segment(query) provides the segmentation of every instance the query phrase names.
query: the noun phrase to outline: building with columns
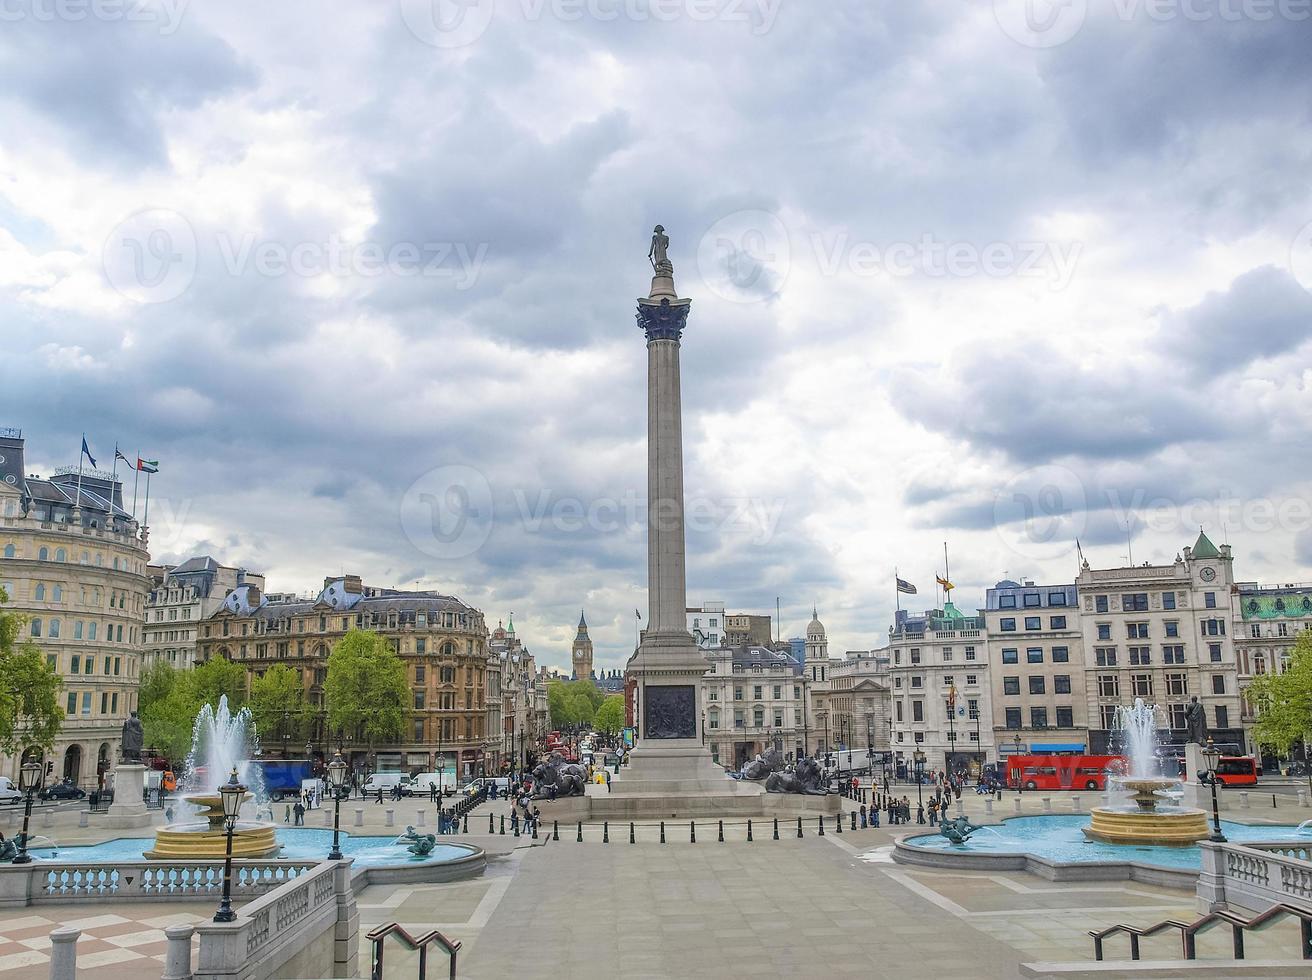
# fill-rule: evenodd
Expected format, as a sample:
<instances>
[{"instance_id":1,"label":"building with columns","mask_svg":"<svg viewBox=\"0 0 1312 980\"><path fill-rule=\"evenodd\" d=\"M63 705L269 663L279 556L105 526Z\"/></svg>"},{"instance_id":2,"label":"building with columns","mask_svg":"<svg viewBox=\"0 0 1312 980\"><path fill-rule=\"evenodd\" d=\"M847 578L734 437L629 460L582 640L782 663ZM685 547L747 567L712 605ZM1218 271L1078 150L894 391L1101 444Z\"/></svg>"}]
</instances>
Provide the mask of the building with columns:
<instances>
[{"instance_id":1,"label":"building with columns","mask_svg":"<svg viewBox=\"0 0 1312 980\"><path fill-rule=\"evenodd\" d=\"M0 428L0 586L10 598L5 608L25 617L20 638L35 642L64 683L59 695L65 714L62 729L45 759L52 763L54 779L66 778L88 790L105 784L106 775L119 760L122 724L137 706L143 639L142 626L150 583L147 533L122 506L122 484L111 471L65 466L48 479L28 475L24 460L24 441L20 430ZM22 758L0 756L0 772L16 781Z\"/></svg>"},{"instance_id":2,"label":"building with columns","mask_svg":"<svg viewBox=\"0 0 1312 980\"><path fill-rule=\"evenodd\" d=\"M890 748L890 720L891 696L889 676L889 662L886 651L848 651L842 660L832 660L829 671L830 681L829 703L836 733L835 742L841 748L888 752Z\"/></svg>"},{"instance_id":3,"label":"building with columns","mask_svg":"<svg viewBox=\"0 0 1312 980\"><path fill-rule=\"evenodd\" d=\"M1186 547L1172 564L1093 569L1086 560L1076 580L1085 654L1087 717L1091 753L1107 753L1116 706L1139 699L1162 706L1165 741L1183 745L1186 707L1195 695L1205 708L1208 727L1215 742L1230 752L1246 752L1238 669L1232 633L1233 561L1229 545L1216 547L1201 530L1193 547Z\"/></svg>"}]
</instances>

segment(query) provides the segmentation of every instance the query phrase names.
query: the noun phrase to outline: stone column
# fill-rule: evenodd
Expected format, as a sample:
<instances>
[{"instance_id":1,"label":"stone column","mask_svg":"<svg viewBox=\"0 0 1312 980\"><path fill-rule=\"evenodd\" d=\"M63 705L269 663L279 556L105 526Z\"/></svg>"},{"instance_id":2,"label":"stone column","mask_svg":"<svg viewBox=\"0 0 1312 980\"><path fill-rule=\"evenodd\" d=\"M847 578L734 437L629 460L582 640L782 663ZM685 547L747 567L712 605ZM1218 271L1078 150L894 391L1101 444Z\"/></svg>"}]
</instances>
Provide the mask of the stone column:
<instances>
[{"instance_id":1,"label":"stone column","mask_svg":"<svg viewBox=\"0 0 1312 980\"><path fill-rule=\"evenodd\" d=\"M193 975L191 961L191 942L195 929L190 925L173 925L165 928L167 943L165 966L161 980L191 980Z\"/></svg>"},{"instance_id":2,"label":"stone column","mask_svg":"<svg viewBox=\"0 0 1312 980\"><path fill-rule=\"evenodd\" d=\"M49 937L51 942L50 955L50 980L76 980L76 944L81 932L79 928L61 927L52 931Z\"/></svg>"}]
</instances>

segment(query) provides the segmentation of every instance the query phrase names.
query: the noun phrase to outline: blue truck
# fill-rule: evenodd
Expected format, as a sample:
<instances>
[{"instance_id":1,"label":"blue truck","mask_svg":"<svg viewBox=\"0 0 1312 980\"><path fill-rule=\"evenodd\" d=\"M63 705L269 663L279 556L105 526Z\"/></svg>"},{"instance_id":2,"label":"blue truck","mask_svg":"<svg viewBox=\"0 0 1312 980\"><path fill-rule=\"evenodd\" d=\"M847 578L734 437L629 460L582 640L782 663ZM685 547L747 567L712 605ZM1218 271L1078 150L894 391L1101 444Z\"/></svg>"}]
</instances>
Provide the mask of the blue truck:
<instances>
[{"instance_id":1,"label":"blue truck","mask_svg":"<svg viewBox=\"0 0 1312 980\"><path fill-rule=\"evenodd\" d=\"M313 768L310 762L305 760L252 760L249 764L251 773L258 771L262 774L265 791L271 800L279 800L299 797L302 792L304 780L313 779Z\"/></svg>"}]
</instances>

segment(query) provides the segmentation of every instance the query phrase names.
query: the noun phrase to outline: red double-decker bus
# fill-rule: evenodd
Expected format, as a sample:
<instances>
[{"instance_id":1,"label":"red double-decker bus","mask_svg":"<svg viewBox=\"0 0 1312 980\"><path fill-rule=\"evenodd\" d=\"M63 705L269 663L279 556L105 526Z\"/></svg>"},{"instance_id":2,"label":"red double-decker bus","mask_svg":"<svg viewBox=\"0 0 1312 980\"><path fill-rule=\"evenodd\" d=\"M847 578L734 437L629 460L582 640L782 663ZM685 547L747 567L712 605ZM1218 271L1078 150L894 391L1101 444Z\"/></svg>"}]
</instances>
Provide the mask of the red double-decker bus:
<instances>
[{"instance_id":1,"label":"red double-decker bus","mask_svg":"<svg viewBox=\"0 0 1312 980\"><path fill-rule=\"evenodd\" d=\"M1105 790L1108 768L1119 769L1125 766L1125 758L1115 755L1043 754L1039 755L1015 755L1007 758L1006 766L1007 782L1010 787L1028 790Z\"/></svg>"}]
</instances>

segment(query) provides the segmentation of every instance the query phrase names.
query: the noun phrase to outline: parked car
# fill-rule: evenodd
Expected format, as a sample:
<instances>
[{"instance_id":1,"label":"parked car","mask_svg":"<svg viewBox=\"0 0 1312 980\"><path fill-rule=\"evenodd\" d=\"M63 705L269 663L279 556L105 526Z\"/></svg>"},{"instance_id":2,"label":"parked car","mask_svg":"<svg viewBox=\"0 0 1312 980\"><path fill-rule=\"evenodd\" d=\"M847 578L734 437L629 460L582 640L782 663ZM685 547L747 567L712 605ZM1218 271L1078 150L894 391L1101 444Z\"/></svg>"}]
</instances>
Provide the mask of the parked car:
<instances>
[{"instance_id":1,"label":"parked car","mask_svg":"<svg viewBox=\"0 0 1312 980\"><path fill-rule=\"evenodd\" d=\"M0 777L0 804L17 804L21 802L23 798L23 794L18 790L9 777Z\"/></svg>"},{"instance_id":2,"label":"parked car","mask_svg":"<svg viewBox=\"0 0 1312 980\"><path fill-rule=\"evenodd\" d=\"M67 780L44 788L38 794L38 798L43 801L58 800L79 800L85 797L85 792L70 781Z\"/></svg>"}]
</instances>

